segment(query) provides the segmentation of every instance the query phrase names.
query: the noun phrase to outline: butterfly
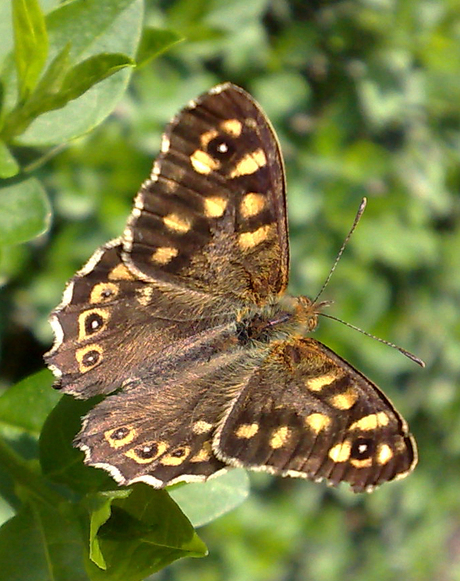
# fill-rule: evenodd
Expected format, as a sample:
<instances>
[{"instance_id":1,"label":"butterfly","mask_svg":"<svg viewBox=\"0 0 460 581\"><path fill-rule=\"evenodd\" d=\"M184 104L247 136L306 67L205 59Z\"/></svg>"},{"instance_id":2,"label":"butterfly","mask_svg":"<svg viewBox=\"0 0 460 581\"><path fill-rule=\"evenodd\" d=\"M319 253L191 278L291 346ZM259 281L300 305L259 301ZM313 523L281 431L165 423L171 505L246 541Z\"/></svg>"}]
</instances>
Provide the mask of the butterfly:
<instances>
[{"instance_id":1,"label":"butterfly","mask_svg":"<svg viewBox=\"0 0 460 581\"><path fill-rule=\"evenodd\" d=\"M122 236L99 248L68 283L62 301L50 318L56 341L44 358L57 377L55 388L79 398L107 396L86 415L74 444L85 452L85 463L108 471L121 486L141 481L159 488L179 482L203 481L234 466L266 471L276 475L301 477L333 484L348 482L354 491L371 490L381 483L410 474L417 460L415 443L406 423L380 389L345 360L310 335L317 325L321 305L304 296L294 297L286 293L289 271L289 248L283 160L274 130L260 107L246 91L230 83L220 84L185 107L169 124L151 174L138 193Z\"/></svg>"}]
</instances>

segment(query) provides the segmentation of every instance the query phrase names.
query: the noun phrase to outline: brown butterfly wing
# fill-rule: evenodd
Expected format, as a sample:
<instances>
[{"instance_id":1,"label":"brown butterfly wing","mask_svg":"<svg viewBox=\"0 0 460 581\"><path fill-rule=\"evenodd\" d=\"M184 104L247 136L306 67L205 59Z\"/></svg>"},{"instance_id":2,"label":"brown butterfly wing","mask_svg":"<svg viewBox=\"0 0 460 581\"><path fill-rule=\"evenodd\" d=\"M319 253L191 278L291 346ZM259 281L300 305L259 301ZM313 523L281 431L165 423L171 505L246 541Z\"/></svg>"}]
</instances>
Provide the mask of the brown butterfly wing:
<instances>
[{"instance_id":1,"label":"brown butterfly wing","mask_svg":"<svg viewBox=\"0 0 460 581\"><path fill-rule=\"evenodd\" d=\"M143 185L136 199L134 209L124 234L124 260L132 272L145 280L162 280L180 286L242 302L265 303L270 296L281 294L287 286L289 258L283 164L276 136L262 110L246 92L228 82L216 87L181 111L168 127L163 140L161 153L155 163L151 177Z\"/></svg>"},{"instance_id":2,"label":"brown butterfly wing","mask_svg":"<svg viewBox=\"0 0 460 581\"><path fill-rule=\"evenodd\" d=\"M217 355L210 360L190 362L180 370L164 370L161 374L147 375L135 385L107 398L86 415L81 432L76 437L76 445L85 452L87 464L105 469L122 485L143 481L157 488L183 481L187 482L204 480L228 467L215 456L212 447L212 438L228 404L229 392L231 388L238 390L238 386L232 386L232 382L247 376L246 354L241 350L234 350L230 353Z\"/></svg>"},{"instance_id":3,"label":"brown butterfly wing","mask_svg":"<svg viewBox=\"0 0 460 581\"><path fill-rule=\"evenodd\" d=\"M369 490L383 482L403 477L413 469L417 459L415 444L406 424L387 398L372 382L318 341L306 338L281 342L273 348L263 364L251 377L239 396L234 401L213 440L213 448L218 458L231 465L269 471L275 474L303 477L315 480L324 479L333 484L346 480L355 491Z\"/></svg>"},{"instance_id":4,"label":"brown butterfly wing","mask_svg":"<svg viewBox=\"0 0 460 581\"><path fill-rule=\"evenodd\" d=\"M121 261L121 243L116 239L96 251L87 264L69 281L61 305L52 313L51 321L56 337L53 348L45 355L45 360L57 377L56 388L80 398L89 398L98 394L107 394L121 387L136 383L147 376L161 375L165 369L180 369L198 360L209 358L216 354L228 340L229 332L233 333L231 306L222 304L225 313L203 312L207 298L199 292L178 292L173 287L145 282L136 278Z\"/></svg>"}]
</instances>

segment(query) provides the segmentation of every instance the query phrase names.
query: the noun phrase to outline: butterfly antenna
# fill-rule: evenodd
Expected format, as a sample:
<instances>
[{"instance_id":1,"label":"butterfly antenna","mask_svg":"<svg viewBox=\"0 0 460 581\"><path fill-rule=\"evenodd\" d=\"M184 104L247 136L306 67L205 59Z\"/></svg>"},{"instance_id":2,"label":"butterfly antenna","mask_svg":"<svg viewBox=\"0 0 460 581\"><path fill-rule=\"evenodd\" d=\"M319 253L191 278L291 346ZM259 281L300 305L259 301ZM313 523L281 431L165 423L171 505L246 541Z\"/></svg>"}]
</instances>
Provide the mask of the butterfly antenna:
<instances>
[{"instance_id":1,"label":"butterfly antenna","mask_svg":"<svg viewBox=\"0 0 460 581\"><path fill-rule=\"evenodd\" d=\"M367 198L363 198L361 202L351 228L343 242L331 269L325 281L313 302L313 304L317 304L319 298L328 284L335 269L347 245L363 214L367 204ZM425 362L407 350L395 344L369 333L354 325L338 318L320 311L317 314L341 323L379 342L396 349L404 355L422 367L425 367ZM328 305L329 303L325 301L324 306Z\"/></svg>"},{"instance_id":2,"label":"butterfly antenna","mask_svg":"<svg viewBox=\"0 0 460 581\"><path fill-rule=\"evenodd\" d=\"M335 260L331 269L325 281L313 302L313 304L316 304L319 298L325 289L328 284L337 265L340 260L343 253L353 233L361 218L367 204L367 198L363 198L361 202L353 223L351 228L349 232L344 240Z\"/></svg>"},{"instance_id":3,"label":"butterfly antenna","mask_svg":"<svg viewBox=\"0 0 460 581\"><path fill-rule=\"evenodd\" d=\"M396 349L411 360L418 364L424 369L426 363L415 355L403 348L395 344L369 333L354 325L334 316L327 314L321 311L318 315L334 320L343 324L379 342Z\"/></svg>"}]
</instances>

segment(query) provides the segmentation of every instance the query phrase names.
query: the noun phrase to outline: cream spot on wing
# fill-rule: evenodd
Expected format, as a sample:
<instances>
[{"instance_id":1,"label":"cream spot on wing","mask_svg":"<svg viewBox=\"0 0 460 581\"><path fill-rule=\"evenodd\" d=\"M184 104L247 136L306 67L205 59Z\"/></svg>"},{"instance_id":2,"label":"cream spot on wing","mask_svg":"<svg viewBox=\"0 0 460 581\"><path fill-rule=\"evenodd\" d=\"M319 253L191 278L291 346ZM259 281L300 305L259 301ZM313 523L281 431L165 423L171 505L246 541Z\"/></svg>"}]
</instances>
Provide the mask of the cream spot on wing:
<instances>
[{"instance_id":1,"label":"cream spot on wing","mask_svg":"<svg viewBox=\"0 0 460 581\"><path fill-rule=\"evenodd\" d=\"M141 305L146 306L151 302L151 298L153 294L153 288L150 286L146 286L140 288L136 290L136 297L138 301Z\"/></svg>"},{"instance_id":2,"label":"cream spot on wing","mask_svg":"<svg viewBox=\"0 0 460 581\"><path fill-rule=\"evenodd\" d=\"M81 341L101 331L104 327L109 318L109 311L105 309L95 308L88 311L82 312L78 318L79 333L78 334L78 340Z\"/></svg>"},{"instance_id":3,"label":"cream spot on wing","mask_svg":"<svg viewBox=\"0 0 460 581\"><path fill-rule=\"evenodd\" d=\"M204 151L200 150L196 150L192 155L190 159L193 167L198 173L206 175L219 168L220 166L220 162L212 157Z\"/></svg>"},{"instance_id":4,"label":"cream spot on wing","mask_svg":"<svg viewBox=\"0 0 460 581\"><path fill-rule=\"evenodd\" d=\"M390 446L386 444L380 444L377 451L377 457L376 455L377 463L380 465L384 465L390 461L393 457L394 455L392 450Z\"/></svg>"},{"instance_id":5,"label":"cream spot on wing","mask_svg":"<svg viewBox=\"0 0 460 581\"><path fill-rule=\"evenodd\" d=\"M213 196L204 199L204 210L206 217L212 218L216 218L221 217L224 213L227 206L228 202L225 198L218 196Z\"/></svg>"},{"instance_id":6,"label":"cream spot on wing","mask_svg":"<svg viewBox=\"0 0 460 581\"><path fill-rule=\"evenodd\" d=\"M161 152L165 154L166 153L167 153L170 147L170 139L165 135L162 136L161 147Z\"/></svg>"},{"instance_id":7,"label":"cream spot on wing","mask_svg":"<svg viewBox=\"0 0 460 581\"><path fill-rule=\"evenodd\" d=\"M160 459L160 463L164 465L173 466L178 466L184 462L190 452L190 446L184 446L179 448L172 452L164 456Z\"/></svg>"},{"instance_id":8,"label":"cream spot on wing","mask_svg":"<svg viewBox=\"0 0 460 581\"><path fill-rule=\"evenodd\" d=\"M371 467L373 462L371 458L359 459L351 458L350 461L351 465L355 467L356 468L366 468Z\"/></svg>"},{"instance_id":9,"label":"cream spot on wing","mask_svg":"<svg viewBox=\"0 0 460 581\"><path fill-rule=\"evenodd\" d=\"M112 301L117 296L119 292L119 288L117 284L108 282L106 283L102 282L95 285L92 290L90 295L89 302L93 304L108 302Z\"/></svg>"},{"instance_id":10,"label":"cream spot on wing","mask_svg":"<svg viewBox=\"0 0 460 581\"><path fill-rule=\"evenodd\" d=\"M239 245L242 250L248 250L256 246L267 239L271 233L272 225L264 225L252 232L245 232L240 234L238 239Z\"/></svg>"},{"instance_id":11,"label":"cream spot on wing","mask_svg":"<svg viewBox=\"0 0 460 581\"><path fill-rule=\"evenodd\" d=\"M132 459L137 463L144 464L150 463L158 458L162 454L165 452L168 446L165 442L156 442L154 445L156 449L153 454L145 456L140 454L140 450L135 448L127 451L124 455Z\"/></svg>"},{"instance_id":12,"label":"cream spot on wing","mask_svg":"<svg viewBox=\"0 0 460 581\"><path fill-rule=\"evenodd\" d=\"M53 345L51 351L46 355L50 355L56 351L57 351L60 346L63 342L64 338L64 332L62 327L59 321L57 316L53 314L49 319L49 322L52 328L55 337Z\"/></svg>"},{"instance_id":13,"label":"cream spot on wing","mask_svg":"<svg viewBox=\"0 0 460 581\"><path fill-rule=\"evenodd\" d=\"M120 263L110 271L108 275L108 280L135 280L134 276L123 263Z\"/></svg>"},{"instance_id":14,"label":"cream spot on wing","mask_svg":"<svg viewBox=\"0 0 460 581\"><path fill-rule=\"evenodd\" d=\"M343 410L347 410L351 408L356 402L358 398L358 393L353 387L349 387L345 392L332 396L329 400L332 406L338 409Z\"/></svg>"},{"instance_id":15,"label":"cream spot on wing","mask_svg":"<svg viewBox=\"0 0 460 581\"><path fill-rule=\"evenodd\" d=\"M328 373L318 377L305 379L305 384L308 389L312 391L320 391L324 388L330 385L339 378L336 373Z\"/></svg>"},{"instance_id":16,"label":"cream spot on wing","mask_svg":"<svg viewBox=\"0 0 460 581\"><path fill-rule=\"evenodd\" d=\"M62 301L61 305L64 306L68 305L71 301L73 296L74 286L74 282L69 282L66 287L63 294Z\"/></svg>"},{"instance_id":17,"label":"cream spot on wing","mask_svg":"<svg viewBox=\"0 0 460 581\"><path fill-rule=\"evenodd\" d=\"M220 134L217 130L213 129L206 132L202 134L200 138L200 142L202 146L204 149L208 146L209 142L215 138Z\"/></svg>"},{"instance_id":18,"label":"cream spot on wing","mask_svg":"<svg viewBox=\"0 0 460 581\"><path fill-rule=\"evenodd\" d=\"M117 428L108 430L104 432L104 437L109 444L112 448L117 449L126 445L133 441L137 433L135 429L126 427Z\"/></svg>"},{"instance_id":19,"label":"cream spot on wing","mask_svg":"<svg viewBox=\"0 0 460 581\"><path fill-rule=\"evenodd\" d=\"M394 446L397 452L402 452L406 450L406 444L403 438L402 437L398 437L398 439L393 442L394 444Z\"/></svg>"},{"instance_id":20,"label":"cream spot on wing","mask_svg":"<svg viewBox=\"0 0 460 581\"><path fill-rule=\"evenodd\" d=\"M361 430L366 431L373 430L381 426L385 426L389 424L389 419L388 415L384 412L379 412L375 414L370 414L361 418L350 425L349 430Z\"/></svg>"},{"instance_id":21,"label":"cream spot on wing","mask_svg":"<svg viewBox=\"0 0 460 581\"><path fill-rule=\"evenodd\" d=\"M174 258L178 255L178 249L173 247L160 247L155 250L151 257L151 260L156 263L163 266L167 264Z\"/></svg>"},{"instance_id":22,"label":"cream spot on wing","mask_svg":"<svg viewBox=\"0 0 460 581\"><path fill-rule=\"evenodd\" d=\"M234 137L239 137L242 131L242 124L239 120L235 119L228 119L230 120L223 121L220 126L222 130L223 130Z\"/></svg>"},{"instance_id":23,"label":"cream spot on wing","mask_svg":"<svg viewBox=\"0 0 460 581\"><path fill-rule=\"evenodd\" d=\"M212 423L207 422L204 420L199 420L194 423L192 427L192 431L193 433L198 435L210 432L213 428L214 427Z\"/></svg>"},{"instance_id":24,"label":"cream spot on wing","mask_svg":"<svg viewBox=\"0 0 460 581\"><path fill-rule=\"evenodd\" d=\"M211 442L207 441L208 442L204 442L203 446L194 456L190 458L190 462L204 462L209 460L212 456L212 449Z\"/></svg>"},{"instance_id":25,"label":"cream spot on wing","mask_svg":"<svg viewBox=\"0 0 460 581\"><path fill-rule=\"evenodd\" d=\"M236 165L232 170L229 175L230 179L231 178L239 177L245 175L250 175L256 172L260 168L265 166L267 162L265 154L262 149L259 149L254 152L245 155Z\"/></svg>"},{"instance_id":26,"label":"cream spot on wing","mask_svg":"<svg viewBox=\"0 0 460 581\"><path fill-rule=\"evenodd\" d=\"M348 460L350 456L351 452L351 444L348 440L334 446L329 450L328 455L331 460L335 462L344 462Z\"/></svg>"},{"instance_id":27,"label":"cream spot on wing","mask_svg":"<svg viewBox=\"0 0 460 581\"><path fill-rule=\"evenodd\" d=\"M269 441L269 445L274 449L281 448L287 444L292 434L292 430L287 426L282 426L274 430Z\"/></svg>"},{"instance_id":28,"label":"cream spot on wing","mask_svg":"<svg viewBox=\"0 0 460 581\"><path fill-rule=\"evenodd\" d=\"M87 372L101 362L103 350L101 346L97 344L91 344L77 350L75 354L80 372L83 373Z\"/></svg>"},{"instance_id":29,"label":"cream spot on wing","mask_svg":"<svg viewBox=\"0 0 460 581\"><path fill-rule=\"evenodd\" d=\"M331 419L327 415L320 413L312 413L305 418L305 422L308 427L317 434L323 430L327 429L331 423Z\"/></svg>"},{"instance_id":30,"label":"cream spot on wing","mask_svg":"<svg viewBox=\"0 0 460 581\"><path fill-rule=\"evenodd\" d=\"M234 435L238 438L249 439L256 435L259 430L259 424L255 423L250 424L242 424L235 430Z\"/></svg>"},{"instance_id":31,"label":"cream spot on wing","mask_svg":"<svg viewBox=\"0 0 460 581\"><path fill-rule=\"evenodd\" d=\"M163 216L163 221L166 227L176 232L183 234L187 232L191 229L191 222L189 218L182 217L176 213L171 213L164 217Z\"/></svg>"},{"instance_id":32,"label":"cream spot on wing","mask_svg":"<svg viewBox=\"0 0 460 581\"><path fill-rule=\"evenodd\" d=\"M262 194L258 193L252 193L252 192L245 195L241 202L240 207L240 212L242 217L246 219L257 215L264 209L266 201L266 197Z\"/></svg>"},{"instance_id":33,"label":"cream spot on wing","mask_svg":"<svg viewBox=\"0 0 460 581\"><path fill-rule=\"evenodd\" d=\"M151 174L150 178L152 182L156 182L158 179L159 174L160 176L161 171L161 167L157 159L154 163L153 165Z\"/></svg>"}]
</instances>

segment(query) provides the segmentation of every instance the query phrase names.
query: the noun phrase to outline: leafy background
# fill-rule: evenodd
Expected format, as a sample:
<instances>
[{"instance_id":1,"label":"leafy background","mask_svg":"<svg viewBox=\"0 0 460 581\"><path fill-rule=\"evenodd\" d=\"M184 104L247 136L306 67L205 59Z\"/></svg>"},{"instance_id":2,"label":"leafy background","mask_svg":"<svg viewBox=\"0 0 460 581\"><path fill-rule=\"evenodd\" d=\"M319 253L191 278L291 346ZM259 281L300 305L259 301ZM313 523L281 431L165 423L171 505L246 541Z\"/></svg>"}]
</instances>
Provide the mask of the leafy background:
<instances>
[{"instance_id":1,"label":"leafy background","mask_svg":"<svg viewBox=\"0 0 460 581\"><path fill-rule=\"evenodd\" d=\"M43 367L42 356L53 340L46 316L59 301L65 282L99 245L121 232L136 190L148 174L165 124L187 101L221 81L230 80L248 89L264 108L278 132L286 162L291 240L291 292L314 296L324 280L363 196L369 197L368 208L323 297L335 301L331 313L415 352L428 364L423 371L399 353L332 321L323 320L316 336L380 384L409 422L420 448L420 464L409 479L383 487L371 495L357 496L348 490L260 474L251 475L251 496L236 509L198 530L210 553L206 559L180 560L156 575L155 579L212 581L389 580L400 576L411 581L460 579L460 400L458 386L460 366L460 196L460 8L456 0L363 0L328 2L292 0L185 0L124 2L132 10L145 8L144 25L170 32L165 48L179 37L185 39L131 74L125 69L96 86L114 100L86 95L72 102L73 111L44 114L11 143L11 153L29 176L41 181L36 197L41 222L17 240L18 227L2 223L0 275L2 284L0 310L1 387L5 390ZM51 399L51 379L46 373L34 385L38 395L0 405L0 427L27 460L37 458L37 434L44 420L40 397ZM21 494L12 486L7 464L0 454L0 484L6 500L0 506L4 521L19 510ZM134 20L127 20L112 34L126 46L101 40L99 50L135 56ZM30 205L1 189L0 216L14 203L18 220L30 211ZM0 560L4 557L1 541L14 539L19 523L0 530ZM10 19L0 18L2 38L12 38ZM54 49L67 24L54 21ZM45 13L57 8L58 1L39 2ZM11 579L36 579L28 569ZM75 59L88 48L72 45ZM9 84L3 102L11 102L13 91ZM95 129L67 144L67 140L91 128ZM87 35L96 34L88 20ZM112 115L99 123L115 105ZM4 188L16 185L7 179ZM77 0L71 4L93 4Z\"/></svg>"}]
</instances>

